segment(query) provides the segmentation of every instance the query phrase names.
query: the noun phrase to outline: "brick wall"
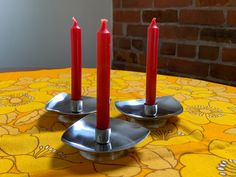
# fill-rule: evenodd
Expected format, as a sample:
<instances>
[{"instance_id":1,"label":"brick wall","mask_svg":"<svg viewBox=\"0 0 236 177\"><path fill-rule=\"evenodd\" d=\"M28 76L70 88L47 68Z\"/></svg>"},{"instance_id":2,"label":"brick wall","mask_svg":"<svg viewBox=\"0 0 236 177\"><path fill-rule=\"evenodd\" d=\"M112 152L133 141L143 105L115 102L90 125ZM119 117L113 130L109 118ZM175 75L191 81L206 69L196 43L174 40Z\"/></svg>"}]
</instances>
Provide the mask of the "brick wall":
<instances>
[{"instance_id":1,"label":"brick wall","mask_svg":"<svg viewBox=\"0 0 236 177\"><path fill-rule=\"evenodd\" d=\"M209 80L234 85L236 85L236 0L113 0L113 47L114 51L113 68L118 69L141 71L145 71L146 34L147 27L153 17L157 17L160 30L159 51L159 56L158 73L184 76Z\"/></svg>"}]
</instances>

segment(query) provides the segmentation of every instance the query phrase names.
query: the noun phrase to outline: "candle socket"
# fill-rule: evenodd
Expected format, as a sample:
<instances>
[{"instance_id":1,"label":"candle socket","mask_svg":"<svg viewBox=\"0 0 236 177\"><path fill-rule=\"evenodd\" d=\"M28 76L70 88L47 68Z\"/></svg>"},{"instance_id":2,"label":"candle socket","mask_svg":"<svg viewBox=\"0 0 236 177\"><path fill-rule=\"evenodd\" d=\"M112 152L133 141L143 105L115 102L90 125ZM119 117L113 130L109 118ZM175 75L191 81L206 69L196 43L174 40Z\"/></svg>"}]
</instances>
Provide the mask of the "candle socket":
<instances>
[{"instance_id":1,"label":"candle socket","mask_svg":"<svg viewBox=\"0 0 236 177\"><path fill-rule=\"evenodd\" d=\"M149 116L152 117L157 115L158 111L158 105L156 104L154 105L150 105L144 104L144 114L145 116Z\"/></svg>"},{"instance_id":2,"label":"candle socket","mask_svg":"<svg viewBox=\"0 0 236 177\"><path fill-rule=\"evenodd\" d=\"M109 127L108 129L100 130L101 129L96 129L95 132L95 139L96 143L101 144L106 144L110 143L111 130Z\"/></svg>"},{"instance_id":3,"label":"candle socket","mask_svg":"<svg viewBox=\"0 0 236 177\"><path fill-rule=\"evenodd\" d=\"M71 110L73 113L77 113L82 112L83 108L83 100L71 100Z\"/></svg>"},{"instance_id":4,"label":"candle socket","mask_svg":"<svg viewBox=\"0 0 236 177\"><path fill-rule=\"evenodd\" d=\"M112 146L110 142L109 143L103 144L96 143L95 146L95 150L98 151L110 151L112 148Z\"/></svg>"}]
</instances>

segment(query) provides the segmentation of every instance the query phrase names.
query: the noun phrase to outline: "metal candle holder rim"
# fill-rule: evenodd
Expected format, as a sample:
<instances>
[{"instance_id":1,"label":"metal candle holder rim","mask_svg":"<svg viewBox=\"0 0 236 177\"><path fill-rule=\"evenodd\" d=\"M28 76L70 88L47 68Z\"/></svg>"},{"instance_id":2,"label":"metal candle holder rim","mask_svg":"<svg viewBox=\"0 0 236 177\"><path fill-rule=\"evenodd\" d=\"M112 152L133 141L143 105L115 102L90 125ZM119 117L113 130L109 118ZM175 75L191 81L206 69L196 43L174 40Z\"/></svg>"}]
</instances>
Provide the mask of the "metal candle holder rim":
<instances>
[{"instance_id":1,"label":"metal candle holder rim","mask_svg":"<svg viewBox=\"0 0 236 177\"><path fill-rule=\"evenodd\" d=\"M92 97L88 96L82 96L82 100L78 100L78 101L71 100L71 94L66 93L62 92L53 97L46 105L45 108L48 111L50 111L65 115L76 117L77 116L84 116L96 112L96 99ZM73 106L77 107L74 109L81 109L81 112L73 112Z\"/></svg>"},{"instance_id":2,"label":"metal candle holder rim","mask_svg":"<svg viewBox=\"0 0 236 177\"><path fill-rule=\"evenodd\" d=\"M175 116L183 112L183 108L182 106L174 97L170 96L164 96L160 97L156 97L156 104L154 105L145 105L145 99L138 99L123 101L116 101L115 104L116 108L122 113L127 116L138 120L155 120L157 121L161 119L168 118L172 116ZM155 113L152 115L149 113ZM149 114L145 114L145 112Z\"/></svg>"},{"instance_id":3,"label":"metal candle holder rim","mask_svg":"<svg viewBox=\"0 0 236 177\"><path fill-rule=\"evenodd\" d=\"M147 128L145 128L138 124L126 121L120 119L110 118L110 129L111 127L110 135L110 143L102 144L96 143L96 114L90 114L81 119L75 123L66 130L62 136L62 140L63 142L80 150L81 151L81 155L88 159L92 160L96 160L97 158L101 158L100 160L106 159L111 160L118 158L122 155L121 151L125 151L130 148L131 148L141 141L147 137L150 132ZM99 157L102 153L105 157Z\"/></svg>"}]
</instances>

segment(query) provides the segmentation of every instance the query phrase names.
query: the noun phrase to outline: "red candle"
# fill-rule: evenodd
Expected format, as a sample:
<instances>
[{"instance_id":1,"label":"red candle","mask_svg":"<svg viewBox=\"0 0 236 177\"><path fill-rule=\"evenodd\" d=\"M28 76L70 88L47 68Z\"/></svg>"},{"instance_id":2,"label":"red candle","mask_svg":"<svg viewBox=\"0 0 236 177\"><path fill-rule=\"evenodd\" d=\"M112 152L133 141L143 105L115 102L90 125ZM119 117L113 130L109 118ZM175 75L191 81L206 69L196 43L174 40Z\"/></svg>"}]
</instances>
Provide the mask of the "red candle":
<instances>
[{"instance_id":1,"label":"red candle","mask_svg":"<svg viewBox=\"0 0 236 177\"><path fill-rule=\"evenodd\" d=\"M82 53L81 46L81 30L79 26L78 27L78 23L74 17L72 18L73 24L73 25L70 30L71 44L71 99L76 101L77 100L81 100L81 76L82 56L81 51Z\"/></svg>"},{"instance_id":2,"label":"red candle","mask_svg":"<svg viewBox=\"0 0 236 177\"><path fill-rule=\"evenodd\" d=\"M109 106L110 86L110 44L111 36L109 31L107 28L107 21L106 19L102 19L100 28L97 33L97 63L97 123L96 128L102 130L109 128L109 121L110 117L109 112Z\"/></svg>"},{"instance_id":3,"label":"red candle","mask_svg":"<svg viewBox=\"0 0 236 177\"><path fill-rule=\"evenodd\" d=\"M158 43L159 29L156 24L156 18L153 18L151 23L148 28L147 35L147 45L146 64L146 104L149 105L153 105L155 104L156 96L156 79L157 71L158 53Z\"/></svg>"}]
</instances>

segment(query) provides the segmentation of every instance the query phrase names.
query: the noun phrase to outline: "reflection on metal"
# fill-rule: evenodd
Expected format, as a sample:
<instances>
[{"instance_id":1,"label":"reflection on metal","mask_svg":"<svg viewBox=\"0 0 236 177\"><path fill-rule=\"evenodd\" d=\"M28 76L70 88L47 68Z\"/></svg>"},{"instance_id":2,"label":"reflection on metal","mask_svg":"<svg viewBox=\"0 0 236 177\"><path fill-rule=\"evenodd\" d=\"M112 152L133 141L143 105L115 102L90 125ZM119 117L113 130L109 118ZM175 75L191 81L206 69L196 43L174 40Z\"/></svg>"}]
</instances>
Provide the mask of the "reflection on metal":
<instances>
[{"instance_id":1,"label":"reflection on metal","mask_svg":"<svg viewBox=\"0 0 236 177\"><path fill-rule=\"evenodd\" d=\"M148 105L144 104L144 115L148 116L152 116L150 117L155 116L156 116L158 112L158 105L157 104L153 105Z\"/></svg>"},{"instance_id":2,"label":"reflection on metal","mask_svg":"<svg viewBox=\"0 0 236 177\"><path fill-rule=\"evenodd\" d=\"M110 139L109 143L104 144L100 144L96 142L96 114L90 114L75 123L65 131L62 137L63 142L80 150L82 156L90 160L98 161L113 160L119 158L127 153L127 149L131 148L141 141L146 138L150 131L143 127L138 124L118 119L110 118Z\"/></svg>"},{"instance_id":3,"label":"reflection on metal","mask_svg":"<svg viewBox=\"0 0 236 177\"><path fill-rule=\"evenodd\" d=\"M74 113L79 113L83 111L83 100L71 100L71 111Z\"/></svg>"},{"instance_id":4,"label":"reflection on metal","mask_svg":"<svg viewBox=\"0 0 236 177\"><path fill-rule=\"evenodd\" d=\"M60 93L50 100L46 105L45 109L48 111L50 111L57 112L57 113L69 116L73 116L79 118L89 114L97 112L96 111L96 99L92 97L84 96L83 95L82 100L78 100L78 101L71 100L71 95L66 93Z\"/></svg>"},{"instance_id":5,"label":"reflection on metal","mask_svg":"<svg viewBox=\"0 0 236 177\"><path fill-rule=\"evenodd\" d=\"M164 97L160 97L156 98L156 105L150 107L146 105L145 104L145 99L140 99L124 101L119 101L115 102L116 108L122 113L127 116L134 119L133 122L135 119L135 122L141 123L144 125L146 124L147 127L154 125L154 127L159 127L164 125L166 121L169 117L175 116L183 112L183 108L179 102L177 100L170 96L162 96Z\"/></svg>"},{"instance_id":6,"label":"reflection on metal","mask_svg":"<svg viewBox=\"0 0 236 177\"><path fill-rule=\"evenodd\" d=\"M95 141L99 144L106 144L110 143L111 130L110 128L103 130L97 129L96 127L95 134Z\"/></svg>"}]
</instances>

